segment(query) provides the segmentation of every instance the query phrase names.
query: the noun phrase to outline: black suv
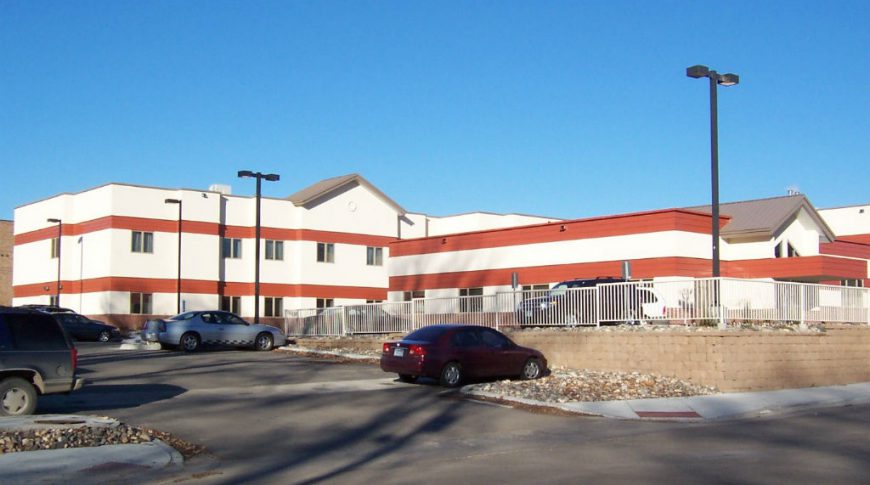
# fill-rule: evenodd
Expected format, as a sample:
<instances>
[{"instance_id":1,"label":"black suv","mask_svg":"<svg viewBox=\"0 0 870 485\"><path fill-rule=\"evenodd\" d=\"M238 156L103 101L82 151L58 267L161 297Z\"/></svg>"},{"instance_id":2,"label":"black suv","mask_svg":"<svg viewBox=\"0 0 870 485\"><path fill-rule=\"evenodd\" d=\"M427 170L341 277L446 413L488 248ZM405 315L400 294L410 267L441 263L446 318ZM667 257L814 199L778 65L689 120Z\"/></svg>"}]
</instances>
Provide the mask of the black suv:
<instances>
[{"instance_id":1,"label":"black suv","mask_svg":"<svg viewBox=\"0 0 870 485\"><path fill-rule=\"evenodd\" d=\"M84 380L76 377L77 351L69 337L58 322L49 314L29 309L0 307L0 416L32 414L36 408L38 394L67 393L82 388Z\"/></svg>"},{"instance_id":2,"label":"black suv","mask_svg":"<svg viewBox=\"0 0 870 485\"><path fill-rule=\"evenodd\" d=\"M623 278L607 277L600 277L591 279L577 279L560 282L541 296L525 299L518 304L516 312L517 322L522 325L561 324L586 324L595 323L595 310L596 302L595 294L578 291L582 288L591 288L600 284L625 282Z\"/></svg>"}]
</instances>

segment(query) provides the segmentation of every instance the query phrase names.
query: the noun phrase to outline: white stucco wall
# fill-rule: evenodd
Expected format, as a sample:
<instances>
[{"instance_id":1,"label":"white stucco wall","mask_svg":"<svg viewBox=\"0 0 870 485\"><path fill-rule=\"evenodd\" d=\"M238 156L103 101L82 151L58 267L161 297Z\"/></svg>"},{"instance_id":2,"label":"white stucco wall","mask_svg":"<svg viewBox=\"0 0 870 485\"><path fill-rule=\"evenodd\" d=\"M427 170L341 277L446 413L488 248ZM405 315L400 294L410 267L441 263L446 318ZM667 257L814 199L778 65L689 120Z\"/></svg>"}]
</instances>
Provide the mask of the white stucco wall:
<instances>
[{"instance_id":1,"label":"white stucco wall","mask_svg":"<svg viewBox=\"0 0 870 485\"><path fill-rule=\"evenodd\" d=\"M818 212L835 234L839 236L862 234L870 234L870 205L858 205L845 207L818 210Z\"/></svg>"}]
</instances>

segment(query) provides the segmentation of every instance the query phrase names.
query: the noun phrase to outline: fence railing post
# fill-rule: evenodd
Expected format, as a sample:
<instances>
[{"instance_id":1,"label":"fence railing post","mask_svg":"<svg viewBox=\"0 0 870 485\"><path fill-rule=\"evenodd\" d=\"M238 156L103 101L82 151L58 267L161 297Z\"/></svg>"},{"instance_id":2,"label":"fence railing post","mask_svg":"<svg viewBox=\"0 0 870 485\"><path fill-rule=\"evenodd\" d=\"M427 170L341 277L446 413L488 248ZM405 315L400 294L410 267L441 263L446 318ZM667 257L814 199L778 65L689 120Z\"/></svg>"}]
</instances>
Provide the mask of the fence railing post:
<instances>
[{"instance_id":1,"label":"fence railing post","mask_svg":"<svg viewBox=\"0 0 870 485\"><path fill-rule=\"evenodd\" d=\"M808 291L808 287L802 284L799 287L799 291L800 295L799 302L800 305L799 310L799 328L803 330L807 329L806 320L806 292Z\"/></svg>"},{"instance_id":2,"label":"fence railing post","mask_svg":"<svg viewBox=\"0 0 870 485\"><path fill-rule=\"evenodd\" d=\"M722 278L714 278L713 283L714 299L715 305L714 307L718 317L718 329L722 330L727 329L727 325L724 305L722 303Z\"/></svg>"}]
</instances>

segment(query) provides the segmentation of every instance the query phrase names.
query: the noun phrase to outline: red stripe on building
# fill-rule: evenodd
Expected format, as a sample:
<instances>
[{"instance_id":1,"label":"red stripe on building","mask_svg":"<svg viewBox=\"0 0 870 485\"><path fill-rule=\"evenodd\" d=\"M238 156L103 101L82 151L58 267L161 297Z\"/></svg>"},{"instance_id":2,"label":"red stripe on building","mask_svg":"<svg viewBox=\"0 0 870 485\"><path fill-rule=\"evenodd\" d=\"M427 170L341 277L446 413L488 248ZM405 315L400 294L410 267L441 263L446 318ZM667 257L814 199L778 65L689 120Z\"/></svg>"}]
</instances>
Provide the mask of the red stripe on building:
<instances>
[{"instance_id":1,"label":"red stripe on building","mask_svg":"<svg viewBox=\"0 0 870 485\"><path fill-rule=\"evenodd\" d=\"M62 236L76 236L108 229L123 229L140 231L177 233L178 221L121 216L108 216L75 224L62 224ZM312 241L385 247L397 239L395 237L301 229L293 229L261 227L261 239ZM182 220L182 232L186 234L202 234L233 238L255 238L255 227L230 225L222 226L216 223ZM42 240L48 240L57 236L56 225L37 230L15 235L13 244L20 245Z\"/></svg>"},{"instance_id":2,"label":"red stripe on building","mask_svg":"<svg viewBox=\"0 0 870 485\"><path fill-rule=\"evenodd\" d=\"M838 235L837 240L840 240L850 242L865 244L870 244L870 234L861 234L857 235L839 236Z\"/></svg>"},{"instance_id":3,"label":"red stripe on building","mask_svg":"<svg viewBox=\"0 0 870 485\"><path fill-rule=\"evenodd\" d=\"M580 278L593 278L603 276L620 277L622 262L618 261L599 262L498 269L458 272L399 276L390 276L390 291L408 291L447 288L467 288L489 286L511 285L511 274L517 271L520 284L541 284ZM711 264L709 260L693 258L669 257L652 259L632 260L632 277L636 279L651 278L655 276L668 275L700 277L709 277L711 273Z\"/></svg>"},{"instance_id":4,"label":"red stripe on building","mask_svg":"<svg viewBox=\"0 0 870 485\"><path fill-rule=\"evenodd\" d=\"M177 291L177 279L156 279L117 277L106 277L83 280L61 281L61 293L66 295L73 294L114 291L123 292L152 293L173 293ZM372 300L385 300L387 295L387 288L324 285L286 284L260 283L260 296L284 297L350 298ZM223 282L203 280L182 280L181 288L183 293L207 294L241 296L254 296L254 284L241 282ZM13 291L16 298L49 295L56 294L56 281L14 286Z\"/></svg>"},{"instance_id":5,"label":"red stripe on building","mask_svg":"<svg viewBox=\"0 0 870 485\"><path fill-rule=\"evenodd\" d=\"M815 281L849 279L863 279L868 277L867 261L824 255L792 258L779 258L733 261L723 262L723 276L728 276L740 278L762 278L789 279L809 281Z\"/></svg>"},{"instance_id":6,"label":"red stripe on building","mask_svg":"<svg viewBox=\"0 0 870 485\"><path fill-rule=\"evenodd\" d=\"M512 272L518 272L520 285L541 284L580 278L592 278L604 276L620 277L622 261L598 262L442 273L399 276L390 276L390 291L407 291L449 288L465 288L510 285ZM867 278L867 261L848 259L831 256L813 256L808 257L733 261L723 261L721 269L723 277L748 278L802 279L811 281ZM694 258L674 257L631 260L632 279L643 279L661 276L710 277L712 273L710 260Z\"/></svg>"},{"instance_id":7,"label":"red stripe on building","mask_svg":"<svg viewBox=\"0 0 870 485\"><path fill-rule=\"evenodd\" d=\"M393 242L390 247L391 256L403 256L532 244L627 235L667 231L679 231L706 234L711 232L710 215L681 209L668 210L568 221L440 236ZM719 224L723 226L729 221L728 217L722 217Z\"/></svg>"},{"instance_id":8,"label":"red stripe on building","mask_svg":"<svg viewBox=\"0 0 870 485\"><path fill-rule=\"evenodd\" d=\"M831 243L824 243L820 244L820 253L825 254L835 255L865 259L870 259L870 242L866 243L861 243L838 239Z\"/></svg>"}]
</instances>

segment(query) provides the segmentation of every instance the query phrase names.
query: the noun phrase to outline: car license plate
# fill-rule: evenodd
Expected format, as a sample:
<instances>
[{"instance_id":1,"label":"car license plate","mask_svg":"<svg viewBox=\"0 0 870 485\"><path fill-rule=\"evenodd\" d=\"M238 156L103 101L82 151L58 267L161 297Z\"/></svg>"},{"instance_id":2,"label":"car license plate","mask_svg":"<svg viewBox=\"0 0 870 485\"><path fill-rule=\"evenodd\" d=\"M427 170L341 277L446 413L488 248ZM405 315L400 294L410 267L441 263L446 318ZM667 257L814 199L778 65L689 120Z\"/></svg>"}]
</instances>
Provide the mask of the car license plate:
<instances>
[{"instance_id":1,"label":"car license plate","mask_svg":"<svg viewBox=\"0 0 870 485\"><path fill-rule=\"evenodd\" d=\"M399 357L403 357L405 352L405 349L400 347L396 347L393 352L394 356Z\"/></svg>"}]
</instances>

